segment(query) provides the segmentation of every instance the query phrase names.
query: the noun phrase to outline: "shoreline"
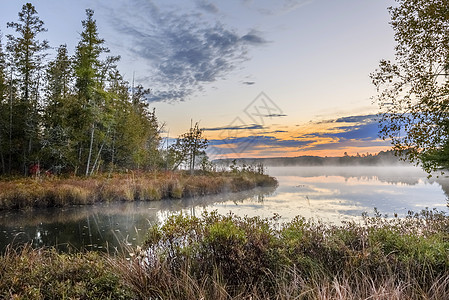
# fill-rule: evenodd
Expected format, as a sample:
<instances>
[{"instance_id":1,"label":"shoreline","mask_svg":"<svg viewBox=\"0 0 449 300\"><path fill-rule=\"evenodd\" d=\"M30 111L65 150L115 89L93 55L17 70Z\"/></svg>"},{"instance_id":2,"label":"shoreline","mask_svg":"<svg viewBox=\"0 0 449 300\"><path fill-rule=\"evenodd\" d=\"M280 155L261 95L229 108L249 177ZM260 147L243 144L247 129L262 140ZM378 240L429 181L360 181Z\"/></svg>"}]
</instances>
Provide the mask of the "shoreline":
<instances>
[{"instance_id":1,"label":"shoreline","mask_svg":"<svg viewBox=\"0 0 449 300\"><path fill-rule=\"evenodd\" d=\"M0 181L0 210L8 210L34 208L63 207L70 205L88 205L100 202L129 201L155 201L167 199L178 199L215 194L226 192L237 192L265 186L277 186L277 180L269 175L246 171L232 172L201 172L191 175L186 172L136 172L89 177L90 178L76 177L60 178L56 177L50 178L43 177L31 178L30 177Z\"/></svg>"},{"instance_id":2,"label":"shoreline","mask_svg":"<svg viewBox=\"0 0 449 300\"><path fill-rule=\"evenodd\" d=\"M42 248L34 249L28 244L15 248L9 246L0 258L3 273L0 277L0 297L11 298L22 298L156 299L288 299L292 297L302 299L391 299L446 299L449 286L449 258L444 251L448 247L447 230L449 219L444 213L427 210L417 214L411 214L405 219L387 219L380 216L366 217L364 224L348 223L339 226L326 225L299 217L279 227L279 217L268 218L252 218L210 213L199 218L192 216L174 215L162 226L155 225L148 231L145 242L140 246L134 247L126 246L114 253L101 253L90 251L75 253L58 253L55 248Z\"/></svg>"}]
</instances>

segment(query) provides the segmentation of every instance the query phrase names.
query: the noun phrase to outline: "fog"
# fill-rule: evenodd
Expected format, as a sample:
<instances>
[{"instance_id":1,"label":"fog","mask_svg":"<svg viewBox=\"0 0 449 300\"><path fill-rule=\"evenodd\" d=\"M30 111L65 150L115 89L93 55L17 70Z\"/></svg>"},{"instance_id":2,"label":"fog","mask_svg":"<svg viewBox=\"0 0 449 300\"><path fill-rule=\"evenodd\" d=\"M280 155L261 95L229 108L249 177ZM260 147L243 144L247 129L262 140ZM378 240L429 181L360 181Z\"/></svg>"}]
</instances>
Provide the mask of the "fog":
<instances>
[{"instance_id":1,"label":"fog","mask_svg":"<svg viewBox=\"0 0 449 300\"><path fill-rule=\"evenodd\" d=\"M0 248L11 242L20 243L29 242L36 246L59 245L63 248L69 244L76 248L101 249L107 248L112 251L125 243L136 245L142 243L149 226L164 222L169 215L180 214L200 216L204 211L216 211L220 214L232 213L241 216L272 217L275 213L281 216L280 222L287 222L298 216L330 223L338 224L344 221L361 221L363 214L373 215L375 207L383 215L403 217L410 211L418 212L426 208L448 212L449 178L445 175L435 174L429 179L424 171L414 166L313 166L300 166L278 167L268 166L265 171L279 180L278 188L257 189L239 193L224 193L219 195L177 200L170 200L143 202L118 202L88 206L73 206L60 209L33 209L25 211L14 211L0 212Z\"/></svg>"}]
</instances>

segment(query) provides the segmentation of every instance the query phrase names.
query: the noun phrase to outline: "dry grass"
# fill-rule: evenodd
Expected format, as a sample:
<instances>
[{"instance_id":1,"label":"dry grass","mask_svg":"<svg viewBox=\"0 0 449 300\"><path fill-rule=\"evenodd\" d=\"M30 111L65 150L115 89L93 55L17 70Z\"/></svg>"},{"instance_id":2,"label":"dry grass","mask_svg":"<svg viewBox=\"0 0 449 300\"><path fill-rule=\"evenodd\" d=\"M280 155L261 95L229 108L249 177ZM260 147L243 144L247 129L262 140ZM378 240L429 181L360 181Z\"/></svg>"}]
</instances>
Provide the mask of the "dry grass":
<instances>
[{"instance_id":1,"label":"dry grass","mask_svg":"<svg viewBox=\"0 0 449 300\"><path fill-rule=\"evenodd\" d=\"M105 258L98 253L90 252L74 254L60 254L51 249L32 249L28 244L19 249L8 248L0 258L0 299L132 299L134 296L109 266Z\"/></svg>"},{"instance_id":2,"label":"dry grass","mask_svg":"<svg viewBox=\"0 0 449 300\"><path fill-rule=\"evenodd\" d=\"M23 178L6 181L0 181L0 209L20 209L30 207L60 207L68 205L78 205L91 204L97 202L122 201L134 201L139 200L144 201L159 200L169 198L179 199L185 197L189 197L213 194L229 191L235 192L250 189L257 186L272 186L277 184L275 179L266 175L249 172L224 172L190 175L183 172L168 172L136 173L132 172L127 174L115 174L109 177L101 176L86 178L73 177L69 178Z\"/></svg>"},{"instance_id":3,"label":"dry grass","mask_svg":"<svg viewBox=\"0 0 449 300\"><path fill-rule=\"evenodd\" d=\"M404 219L365 218L365 224L348 223L341 226L324 225L298 218L286 224L280 225L276 216L270 219L242 218L231 215L221 216L214 213L206 213L200 218L180 216L172 216L162 227L156 226L149 231L146 246L134 248L123 246L124 253L111 255L89 252L74 254L59 254L53 249L31 249L28 245L18 250L9 249L0 258L0 298L25 299L232 299L302 299L313 300L342 299L389 300L446 299L449 294L449 216L431 211L424 211L418 215L411 214Z\"/></svg>"},{"instance_id":4,"label":"dry grass","mask_svg":"<svg viewBox=\"0 0 449 300\"><path fill-rule=\"evenodd\" d=\"M231 215L204 214L202 218L173 216L161 227L153 227L149 232L145 250L129 251L133 253L131 261L123 259L114 260L114 266L119 268L118 274L127 274L122 279L143 299L358 299L446 299L449 294L449 218L443 214L424 210L420 215L410 215L405 219L365 218L365 224L348 223L341 226L324 225L298 218L282 226L276 223L278 219L242 218Z\"/></svg>"}]
</instances>

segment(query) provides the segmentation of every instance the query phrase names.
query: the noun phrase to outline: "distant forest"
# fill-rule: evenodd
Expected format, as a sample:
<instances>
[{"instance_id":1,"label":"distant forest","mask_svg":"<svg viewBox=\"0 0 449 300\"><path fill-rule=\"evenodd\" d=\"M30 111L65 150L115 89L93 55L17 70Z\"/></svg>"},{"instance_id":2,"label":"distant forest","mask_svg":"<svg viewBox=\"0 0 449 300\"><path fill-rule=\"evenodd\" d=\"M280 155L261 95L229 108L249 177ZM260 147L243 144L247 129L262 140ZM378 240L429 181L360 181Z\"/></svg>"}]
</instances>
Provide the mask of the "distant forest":
<instances>
[{"instance_id":1,"label":"distant forest","mask_svg":"<svg viewBox=\"0 0 449 300\"><path fill-rule=\"evenodd\" d=\"M229 166L233 164L244 165L255 165L262 164L266 166L339 166L337 165L346 166L362 165L364 166L409 164L408 162L402 161L398 156L397 157L392 149L388 151L382 151L377 154L359 154L352 156L346 154L346 155L339 157L302 156L296 157L286 157L264 158L252 158L230 159L219 159L214 161L215 163Z\"/></svg>"},{"instance_id":2,"label":"distant forest","mask_svg":"<svg viewBox=\"0 0 449 300\"><path fill-rule=\"evenodd\" d=\"M168 162L159 149L161 128L156 118L154 110L150 110L145 100L149 91L140 85L134 86L126 82L115 65L121 57L110 54L98 32L93 10L86 9L86 19L81 22L82 29L74 54L70 56L66 45L59 46L53 55L49 55L51 51L48 41L40 39L41 35L47 31L32 4L26 3L18 14L18 22L8 22L7 27L15 34L7 34L5 45L2 41L4 37L0 32L0 174L19 174L26 175L40 171L55 173L68 172L77 175L91 175L99 171L122 169L139 169L150 170L163 166L168 167Z\"/></svg>"}]
</instances>

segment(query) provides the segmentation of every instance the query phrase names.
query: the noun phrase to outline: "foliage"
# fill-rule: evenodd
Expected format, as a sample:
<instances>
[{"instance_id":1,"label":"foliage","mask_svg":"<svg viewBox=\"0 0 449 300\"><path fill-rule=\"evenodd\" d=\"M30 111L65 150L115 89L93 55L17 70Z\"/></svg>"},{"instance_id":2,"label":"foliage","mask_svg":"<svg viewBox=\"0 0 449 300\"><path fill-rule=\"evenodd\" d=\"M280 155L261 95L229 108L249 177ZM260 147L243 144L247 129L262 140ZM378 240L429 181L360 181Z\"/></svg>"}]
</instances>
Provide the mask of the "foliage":
<instances>
[{"instance_id":1,"label":"foliage","mask_svg":"<svg viewBox=\"0 0 449 300\"><path fill-rule=\"evenodd\" d=\"M35 250L27 245L20 249L7 249L6 253L0 257L0 297L4 299L130 299L134 296L130 290L109 267L106 260L100 254L92 252L75 254L59 254L54 250L39 249Z\"/></svg>"},{"instance_id":2,"label":"foliage","mask_svg":"<svg viewBox=\"0 0 449 300\"><path fill-rule=\"evenodd\" d=\"M398 6L389 8L391 19L391 25L395 33L396 47L395 61L383 60L379 63L379 68L370 76L379 93L376 99L380 108L380 121L381 129L380 133L383 138L391 139L394 150L412 161L421 162L424 168L429 171L438 167L449 167L449 160L447 155L449 147L449 118L448 111L449 97L449 17L447 1L437 0L406 0L396 0Z\"/></svg>"},{"instance_id":3,"label":"foliage","mask_svg":"<svg viewBox=\"0 0 449 300\"><path fill-rule=\"evenodd\" d=\"M322 299L324 291L337 298L340 289L347 291L347 297L337 299L368 299L376 295L382 299L413 299L426 298L437 299L449 293L449 264L447 232L449 220L443 213L426 210L419 214L410 213L405 219L388 219L378 216L364 219L364 224L346 223L340 226L328 225L298 217L290 222L282 224L278 216L268 219L218 215L214 212L203 214L201 218L180 215L172 216L161 226L153 226L148 233L146 245L135 257L135 262L139 267L139 279L129 275L129 283L146 281L145 288L134 286L135 290L145 298L192 298L201 296L207 298L221 291L221 299L244 299L250 296L254 299L281 298ZM168 283L179 288L169 288ZM185 286L180 282L189 282Z\"/></svg>"},{"instance_id":4,"label":"foliage","mask_svg":"<svg viewBox=\"0 0 449 300\"><path fill-rule=\"evenodd\" d=\"M146 244L142 247L124 249L124 253L103 255L91 252L75 254L65 253L59 254L53 249L32 249L28 246L17 250L10 248L0 256L0 294L1 298L38 299L72 298L81 299L128 298L137 299L446 299L449 292L449 272L448 239L449 217L441 212L425 210L418 214L411 213L405 218L365 217L362 223L349 222L339 226L322 223L298 217L288 223L282 223L278 215L268 219L219 215L215 212L205 213L199 218L180 215L171 216L162 226L154 225L148 232Z\"/></svg>"},{"instance_id":5,"label":"foliage","mask_svg":"<svg viewBox=\"0 0 449 300\"><path fill-rule=\"evenodd\" d=\"M195 169L195 165L196 161L202 154L204 159L205 154L204 150L208 147L208 143L207 139L203 137L203 131L199 128L199 124L195 122L195 125L190 128L188 132L183 134L176 140L175 144L171 145L168 151L169 159L171 162L173 170L178 168L180 164L187 163L191 174ZM206 167L207 161L202 163L205 168Z\"/></svg>"},{"instance_id":6,"label":"foliage","mask_svg":"<svg viewBox=\"0 0 449 300\"><path fill-rule=\"evenodd\" d=\"M7 35L7 56L11 74L15 76L10 81L10 85L14 84L15 88L15 94L10 89L9 98L9 116L10 122L8 130L3 132L9 134L1 139L4 140L9 139L9 149L8 170L14 168L23 174L27 174L29 164L37 160L40 147L40 122L41 116L39 112L41 108L40 98L41 86L41 72L43 68L43 59L49 46L47 41L38 41L38 36L46 31L43 21L38 17L37 12L32 4L28 3L22 6L22 10L18 14L18 22L8 22L6 27L14 29L17 35Z\"/></svg>"},{"instance_id":7,"label":"foliage","mask_svg":"<svg viewBox=\"0 0 449 300\"><path fill-rule=\"evenodd\" d=\"M109 52L98 32L93 10L86 9L86 19L82 21L82 29L79 42L72 57L66 45L61 45L57 50L56 57L46 65L42 60L48 53L48 41L38 41L38 36L45 33L44 22L40 20L33 5L28 3L22 7L18 22L9 22L8 27L15 29L16 35L7 35L8 41L4 54L0 38L0 173L10 175L18 174L29 175L32 171L34 176L44 172L53 174L70 173L77 175L93 176L97 172L130 169L153 170L159 168L162 160L159 152L160 136L160 126L155 114L146 101L146 95L150 92L141 86L131 87L122 77L116 66L120 56L106 56Z\"/></svg>"}]
</instances>

